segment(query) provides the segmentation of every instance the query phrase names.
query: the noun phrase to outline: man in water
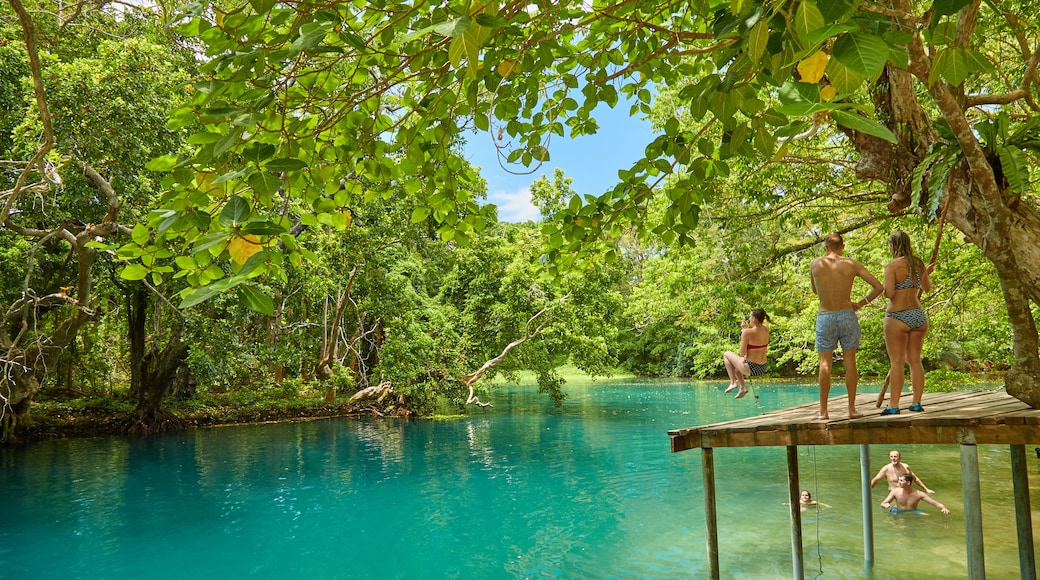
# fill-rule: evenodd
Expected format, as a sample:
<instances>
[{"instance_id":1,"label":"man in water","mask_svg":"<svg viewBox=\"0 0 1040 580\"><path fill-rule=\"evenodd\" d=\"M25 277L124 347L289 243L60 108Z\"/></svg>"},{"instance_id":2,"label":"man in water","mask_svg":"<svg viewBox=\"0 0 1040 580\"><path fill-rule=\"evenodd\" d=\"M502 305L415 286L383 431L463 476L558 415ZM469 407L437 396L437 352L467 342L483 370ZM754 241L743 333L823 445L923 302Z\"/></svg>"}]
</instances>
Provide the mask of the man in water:
<instances>
[{"instance_id":1,"label":"man in water","mask_svg":"<svg viewBox=\"0 0 1040 580\"><path fill-rule=\"evenodd\" d=\"M844 246L842 235L835 232L824 237L826 256L814 259L810 265L812 291L819 296L819 305L816 323L816 347L819 357L820 408L815 419L829 420L828 405L834 351L840 341L843 350L845 381L848 393L848 419L862 417L856 411L855 400L858 383L858 370L856 364L856 353L860 345L861 329L855 312L884 292L884 285L859 262L843 256ZM852 303L851 298L852 287L857 276L872 286L871 290L862 300Z\"/></svg>"},{"instance_id":2,"label":"man in water","mask_svg":"<svg viewBox=\"0 0 1040 580\"><path fill-rule=\"evenodd\" d=\"M919 490L912 489L914 477L908 474L903 474L898 477L898 487L892 490L881 504L882 507L887 509L894 514L911 513L921 515L928 515L916 508L921 500L936 506L944 514L951 513L946 507ZM895 507L891 506L894 501Z\"/></svg>"},{"instance_id":3,"label":"man in water","mask_svg":"<svg viewBox=\"0 0 1040 580\"><path fill-rule=\"evenodd\" d=\"M919 477L914 474L908 465L901 462L901 457L900 452L896 450L891 450L889 456L891 462L882 467L877 474L871 481L871 488L883 478L887 478L889 491L897 488L899 475L907 474L913 477L912 481L916 481L919 487L929 494L934 494L933 490L927 487Z\"/></svg>"}]
</instances>

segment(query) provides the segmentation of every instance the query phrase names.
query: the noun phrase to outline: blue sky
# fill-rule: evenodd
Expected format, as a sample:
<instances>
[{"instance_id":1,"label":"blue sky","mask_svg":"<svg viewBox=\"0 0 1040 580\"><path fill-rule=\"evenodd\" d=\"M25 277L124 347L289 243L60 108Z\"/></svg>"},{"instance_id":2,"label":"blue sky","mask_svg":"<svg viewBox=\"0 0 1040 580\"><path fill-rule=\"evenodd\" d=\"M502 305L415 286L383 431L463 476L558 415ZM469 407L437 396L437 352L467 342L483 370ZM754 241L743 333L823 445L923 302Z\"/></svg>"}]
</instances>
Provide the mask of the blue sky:
<instances>
[{"instance_id":1,"label":"blue sky","mask_svg":"<svg viewBox=\"0 0 1040 580\"><path fill-rule=\"evenodd\" d=\"M580 195L590 194L599 195L617 183L619 169L626 169L641 156L644 148L653 138L649 122L628 116L630 104L623 101L612 109L603 104L592 113L600 127L598 133L576 138L553 136L549 145L550 159L533 173L518 175L503 170L496 159L495 148L488 133L479 133L471 136L465 148L465 154L470 163L481 168L481 173L488 184L488 202L498 206L500 221L515 222L539 219L539 213L530 200L530 184L545 174L551 181L555 167L562 169L566 177L572 178L571 188ZM512 171L528 171L522 166L517 164Z\"/></svg>"}]
</instances>

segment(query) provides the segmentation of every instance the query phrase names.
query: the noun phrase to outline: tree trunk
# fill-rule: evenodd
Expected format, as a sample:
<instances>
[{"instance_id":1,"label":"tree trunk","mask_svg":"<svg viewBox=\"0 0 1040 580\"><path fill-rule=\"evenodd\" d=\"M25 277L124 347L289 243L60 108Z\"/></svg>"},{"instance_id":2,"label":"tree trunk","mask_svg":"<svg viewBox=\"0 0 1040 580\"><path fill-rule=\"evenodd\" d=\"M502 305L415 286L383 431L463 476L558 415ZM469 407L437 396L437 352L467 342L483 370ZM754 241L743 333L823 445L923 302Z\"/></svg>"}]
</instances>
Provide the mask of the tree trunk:
<instances>
[{"instance_id":1,"label":"tree trunk","mask_svg":"<svg viewBox=\"0 0 1040 580\"><path fill-rule=\"evenodd\" d=\"M883 144L873 137L856 134L850 136L861 157L861 176L884 181L890 185L890 211L900 211L910 204L907 193L914 170L923 158L922 153L936 143L936 136L920 122L924 111L909 74L925 85L951 129L961 150L963 161L950 173L942 191L927 191L922 194L921 206L927 206L928 196L943 195L947 221L966 235L993 264L999 277L1014 337L1015 365L1005 378L1008 393L1035 408L1040 408L1040 359L1037 327L1031 311L1031 304L1040 304L1040 249L1036 243L1040 238L1040 215L1030 206L1007 194L1005 181L1000 179L968 119L962 95L958 87L952 87L941 80L930 83L931 62L918 36L910 44L910 73L898 73L892 69L875 84L875 103L884 108L884 119L899 141L899 145ZM879 166L891 168L888 172L878 171Z\"/></svg>"},{"instance_id":2,"label":"tree trunk","mask_svg":"<svg viewBox=\"0 0 1040 580\"><path fill-rule=\"evenodd\" d=\"M177 429L182 426L163 412L163 401L179 384L187 381L185 362L188 354L188 345L181 342L179 330L174 332L172 337L160 351L156 341L145 334L150 291L144 285L137 285L128 298L128 319L131 359L131 376L130 397L135 401L137 416L127 429L131 433L146 434Z\"/></svg>"}]
</instances>

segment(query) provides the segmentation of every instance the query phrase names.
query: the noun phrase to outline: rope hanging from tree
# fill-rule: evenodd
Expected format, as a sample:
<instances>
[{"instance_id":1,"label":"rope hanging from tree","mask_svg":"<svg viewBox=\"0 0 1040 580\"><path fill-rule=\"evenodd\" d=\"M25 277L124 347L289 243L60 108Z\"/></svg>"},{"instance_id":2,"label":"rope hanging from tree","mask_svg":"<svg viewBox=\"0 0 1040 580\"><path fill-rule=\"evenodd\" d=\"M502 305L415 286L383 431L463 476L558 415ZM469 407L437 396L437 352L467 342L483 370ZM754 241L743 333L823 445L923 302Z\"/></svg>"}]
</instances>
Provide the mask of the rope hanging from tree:
<instances>
[{"instance_id":1,"label":"rope hanging from tree","mask_svg":"<svg viewBox=\"0 0 1040 580\"><path fill-rule=\"evenodd\" d=\"M730 271L730 262L727 251L722 251L725 264L724 270L729 286L730 292L732 293L733 301L735 307L740 303ZM753 385L753 377L749 375L745 381L755 400L757 406L761 407L759 395ZM715 229L707 206L703 206L703 210L708 222L709 227Z\"/></svg>"}]
</instances>

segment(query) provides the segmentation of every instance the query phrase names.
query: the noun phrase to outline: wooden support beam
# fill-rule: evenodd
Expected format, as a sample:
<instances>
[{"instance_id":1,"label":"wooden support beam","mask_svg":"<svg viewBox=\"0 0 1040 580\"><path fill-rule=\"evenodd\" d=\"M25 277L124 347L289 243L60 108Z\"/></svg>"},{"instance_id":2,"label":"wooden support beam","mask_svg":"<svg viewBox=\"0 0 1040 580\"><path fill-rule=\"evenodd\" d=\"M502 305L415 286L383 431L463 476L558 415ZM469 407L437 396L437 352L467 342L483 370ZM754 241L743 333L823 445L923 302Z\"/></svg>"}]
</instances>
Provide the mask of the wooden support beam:
<instances>
[{"instance_id":1,"label":"wooden support beam","mask_svg":"<svg viewBox=\"0 0 1040 580\"><path fill-rule=\"evenodd\" d=\"M720 576L719 561L719 549L716 504L716 492L714 472L713 448L702 448L702 473L704 493L707 548L709 571L708 577L712 580L719 580Z\"/></svg>"},{"instance_id":2,"label":"wooden support beam","mask_svg":"<svg viewBox=\"0 0 1040 580\"><path fill-rule=\"evenodd\" d=\"M983 542L981 498L977 447L973 444L962 444L960 448L961 454L962 485L965 515L966 549L968 573L969 580L985 580L985 568Z\"/></svg>"},{"instance_id":3,"label":"wooden support beam","mask_svg":"<svg viewBox=\"0 0 1040 580\"><path fill-rule=\"evenodd\" d=\"M1037 576L1034 545L1032 528L1027 458L1024 445L1010 445L1012 478L1015 502L1017 535L1020 566L1020 577L1024 580L1036 580Z\"/></svg>"},{"instance_id":4,"label":"wooden support beam","mask_svg":"<svg viewBox=\"0 0 1040 580\"><path fill-rule=\"evenodd\" d=\"M860 445L861 488L862 510L863 514L864 558L865 570L869 571L873 569L874 559L874 544L872 514L873 513L872 498L870 482L872 478L871 474L869 452L869 445Z\"/></svg>"},{"instance_id":5,"label":"wooden support beam","mask_svg":"<svg viewBox=\"0 0 1040 580\"><path fill-rule=\"evenodd\" d=\"M800 487L799 480L797 446L787 446L787 456L790 506L792 553L793 575L794 580L804 580L803 546L801 520Z\"/></svg>"}]
</instances>

